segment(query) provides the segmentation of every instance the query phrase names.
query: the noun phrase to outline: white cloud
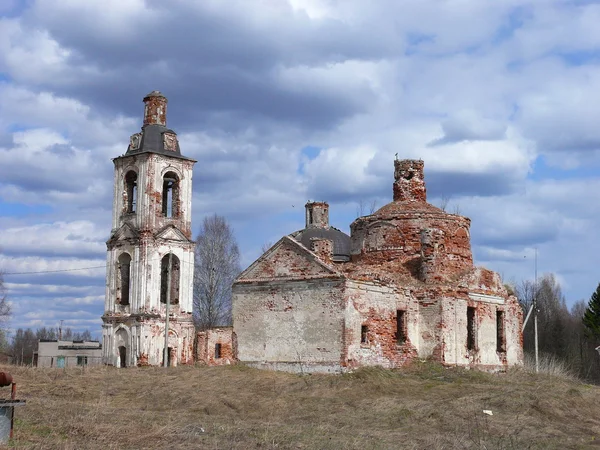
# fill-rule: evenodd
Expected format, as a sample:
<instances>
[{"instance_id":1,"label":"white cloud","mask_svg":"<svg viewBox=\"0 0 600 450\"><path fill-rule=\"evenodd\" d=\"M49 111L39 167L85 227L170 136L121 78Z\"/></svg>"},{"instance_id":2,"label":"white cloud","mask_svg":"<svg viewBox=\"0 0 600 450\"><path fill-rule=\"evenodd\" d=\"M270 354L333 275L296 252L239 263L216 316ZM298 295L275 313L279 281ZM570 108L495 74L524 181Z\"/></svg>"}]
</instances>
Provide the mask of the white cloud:
<instances>
[{"instance_id":1,"label":"white cloud","mask_svg":"<svg viewBox=\"0 0 600 450\"><path fill-rule=\"evenodd\" d=\"M596 4L507 0L490 4L475 0L380 2L318 0L206 2L115 1L36 0L17 17L0 20L0 201L45 207L43 216L26 215L9 205L2 220L0 267L10 272L104 266L104 241L109 237L112 200L112 158L125 152L129 136L141 127L142 96L155 88L169 96L169 125L178 131L183 154L198 159L194 174L194 227L205 214L224 213L235 224L246 263L263 243L302 226L304 202L310 198L330 201L337 226L345 228L354 217L355 201L377 198L380 204L390 200L394 158L424 158L430 196L452 195L451 202L473 219L474 250L479 260L513 277L525 277L528 260L518 255L539 246L541 270L555 270L574 294L597 282L590 255L597 252L593 225L600 220L597 179L593 173L584 180L573 180L579 173L559 169L584 167L589 172L600 163L599 107L600 77L595 56L600 48L600 32L596 31L600 8ZM79 302L82 310L68 319L98 325L105 268L28 278L6 278L23 311L46 311L51 320L67 318L65 304ZM311 160L301 153L306 145L321 149ZM43 317L32 317L19 323L50 323ZM553 166L552 180L539 161Z\"/></svg>"},{"instance_id":2,"label":"white cloud","mask_svg":"<svg viewBox=\"0 0 600 450\"><path fill-rule=\"evenodd\" d=\"M7 254L24 254L64 256L92 255L102 257L106 250L106 230L99 230L95 224L89 221L81 220L72 222L56 222L6 229L0 236L0 247Z\"/></svg>"}]
</instances>

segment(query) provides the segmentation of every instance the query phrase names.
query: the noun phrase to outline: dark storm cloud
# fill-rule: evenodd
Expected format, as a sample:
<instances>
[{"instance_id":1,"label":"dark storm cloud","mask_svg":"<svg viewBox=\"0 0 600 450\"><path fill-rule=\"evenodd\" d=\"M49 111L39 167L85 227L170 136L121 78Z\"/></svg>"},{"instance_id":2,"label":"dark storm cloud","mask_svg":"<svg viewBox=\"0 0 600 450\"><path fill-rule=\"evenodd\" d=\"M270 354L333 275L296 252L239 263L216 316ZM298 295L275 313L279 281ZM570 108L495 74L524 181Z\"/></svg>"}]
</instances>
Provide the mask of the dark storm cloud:
<instances>
[{"instance_id":1,"label":"dark storm cloud","mask_svg":"<svg viewBox=\"0 0 600 450\"><path fill-rule=\"evenodd\" d=\"M74 96L102 110L111 111L125 109L125 113L132 116L139 115L141 97L150 90L160 89L178 106L169 111L171 121L182 131L207 122L211 114L217 112L233 112L280 121L289 121L308 128L324 129L347 117L363 112L373 95L366 87L354 92L335 91L317 86L298 90L280 80L278 71L297 66L305 67L342 62L348 59L376 60L399 50L398 39L377 35L389 33L366 26L351 26L335 20L312 21L303 15L294 15L290 12L263 22L258 26L240 12L188 7L177 5L165 10L161 3L151 6L160 20L156 23L154 18L132 20L131 29L121 32L125 36L115 37L110 30L99 29L90 17L82 17L79 11L39 8L31 20L42 24L63 47L71 50L70 65L74 67L94 67L93 73L74 83L51 85L52 89L61 95ZM132 99L131 92L138 92L139 99ZM228 128L236 123L224 123Z\"/></svg>"},{"instance_id":2,"label":"dark storm cloud","mask_svg":"<svg viewBox=\"0 0 600 450\"><path fill-rule=\"evenodd\" d=\"M511 228L506 228L500 220L496 225L490 224L478 223L477 226L472 228L471 235L473 245L487 246L507 249L538 245L552 241L558 237L559 231L559 224L550 221L531 224L529 227Z\"/></svg>"},{"instance_id":3,"label":"dark storm cloud","mask_svg":"<svg viewBox=\"0 0 600 450\"><path fill-rule=\"evenodd\" d=\"M491 173L479 173L438 172L426 170L425 174L426 180L427 194L429 199L444 197L452 199L469 196L490 196L510 194L521 188L521 184L518 179L511 179L505 172ZM368 185L354 186L350 180L343 185L329 183L327 179L321 178L315 180L315 184L309 186L308 194L315 198L321 198L333 202L355 202L361 199L369 199L376 198L392 200L393 177L389 174L385 176L381 175L371 179Z\"/></svg>"},{"instance_id":4,"label":"dark storm cloud","mask_svg":"<svg viewBox=\"0 0 600 450\"><path fill-rule=\"evenodd\" d=\"M510 175L503 171L488 173L448 172L435 172L426 170L427 190L429 196L434 197L482 196L489 196L510 194L520 187L519 178L511 179Z\"/></svg>"}]
</instances>

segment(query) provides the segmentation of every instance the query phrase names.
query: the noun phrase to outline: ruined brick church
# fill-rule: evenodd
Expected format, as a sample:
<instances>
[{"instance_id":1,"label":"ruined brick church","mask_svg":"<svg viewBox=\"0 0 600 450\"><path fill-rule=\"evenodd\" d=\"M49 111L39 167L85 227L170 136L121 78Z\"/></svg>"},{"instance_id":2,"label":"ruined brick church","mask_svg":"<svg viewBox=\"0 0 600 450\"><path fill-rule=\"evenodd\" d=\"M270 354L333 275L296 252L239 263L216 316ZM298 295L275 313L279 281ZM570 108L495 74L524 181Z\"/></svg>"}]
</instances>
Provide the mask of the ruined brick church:
<instances>
[{"instance_id":1,"label":"ruined brick church","mask_svg":"<svg viewBox=\"0 0 600 450\"><path fill-rule=\"evenodd\" d=\"M142 131L132 135L126 153L113 159L115 171L112 229L107 245L107 276L102 348L104 363L120 367L164 364L166 356L169 365L188 364L199 361L212 365L240 362L254 367L303 372L340 372L363 366L401 367L414 359L431 358L444 364L496 369L522 363L522 313L517 299L506 291L497 273L473 266L468 218L448 213L427 203L422 160L395 160L393 201L369 216L359 217L350 225L351 236L329 225L329 204L309 201L306 206L306 227L282 238L239 276L233 286L233 326L195 333L192 315L194 252L191 229L192 172L195 161L182 155L176 133L166 126L167 99L157 90L144 97L145 109Z\"/></svg>"},{"instance_id":2,"label":"ruined brick church","mask_svg":"<svg viewBox=\"0 0 600 450\"><path fill-rule=\"evenodd\" d=\"M457 214L450 214L426 202L423 160L395 160L393 201L372 214L357 218L350 226L350 236L329 225L328 204L314 202L306 204L306 228L284 237L242 273L233 286L233 315L238 361L255 367L307 372L339 372L363 366L401 367L416 358L430 358L447 365L468 366L495 370L522 363L522 313L517 298L507 292L498 274L484 268L474 267L470 242L470 220Z\"/></svg>"}]
</instances>

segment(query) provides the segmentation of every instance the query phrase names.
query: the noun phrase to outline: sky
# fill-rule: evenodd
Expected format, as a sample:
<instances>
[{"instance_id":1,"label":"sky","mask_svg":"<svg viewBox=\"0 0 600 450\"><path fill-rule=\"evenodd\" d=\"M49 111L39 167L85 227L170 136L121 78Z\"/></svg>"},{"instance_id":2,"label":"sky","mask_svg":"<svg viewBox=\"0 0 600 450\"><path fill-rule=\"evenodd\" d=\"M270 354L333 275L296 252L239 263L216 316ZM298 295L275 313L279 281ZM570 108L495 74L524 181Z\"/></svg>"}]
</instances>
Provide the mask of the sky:
<instances>
[{"instance_id":1,"label":"sky","mask_svg":"<svg viewBox=\"0 0 600 450\"><path fill-rule=\"evenodd\" d=\"M104 304L106 243L110 233L114 159L126 151L130 135L141 130L144 94L158 89L168 97L168 126L178 132L182 153L199 161L194 167L193 226L195 235L205 215L223 214L236 232L244 269L260 255L262 246L304 227L304 204L309 200L330 202L330 223L346 232L363 204L382 206L392 200L393 157L424 159L429 202L471 218L472 247L476 264L498 271L507 283L534 278L536 253L538 274L553 272L561 284L568 305L591 296L599 281L600 161L600 2L579 0L377 0L170 0L0 0L0 266L14 311L9 328L66 326L99 334Z\"/></svg>"}]
</instances>

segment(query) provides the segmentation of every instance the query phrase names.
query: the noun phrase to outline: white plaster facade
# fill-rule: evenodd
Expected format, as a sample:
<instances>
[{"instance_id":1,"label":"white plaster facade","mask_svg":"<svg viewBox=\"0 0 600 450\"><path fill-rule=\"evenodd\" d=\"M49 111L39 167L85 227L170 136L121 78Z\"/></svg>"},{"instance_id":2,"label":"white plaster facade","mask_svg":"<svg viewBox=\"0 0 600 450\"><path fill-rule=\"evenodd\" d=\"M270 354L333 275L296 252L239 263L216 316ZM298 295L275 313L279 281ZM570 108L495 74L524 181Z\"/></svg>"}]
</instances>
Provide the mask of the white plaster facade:
<instances>
[{"instance_id":1,"label":"white plaster facade","mask_svg":"<svg viewBox=\"0 0 600 450\"><path fill-rule=\"evenodd\" d=\"M103 358L105 363L116 366L149 365L161 365L163 361L167 291L170 295L169 314L169 357L171 365L192 362L195 331L192 319L192 295L194 260L194 243L191 239L192 172L195 161L181 156L175 132L166 128L166 98L156 91L145 97L146 108L142 133L133 134L127 153L113 160L115 168L112 230L107 245L107 265L105 311L103 318ZM171 260L171 289L167 288L169 260Z\"/></svg>"}]
</instances>

